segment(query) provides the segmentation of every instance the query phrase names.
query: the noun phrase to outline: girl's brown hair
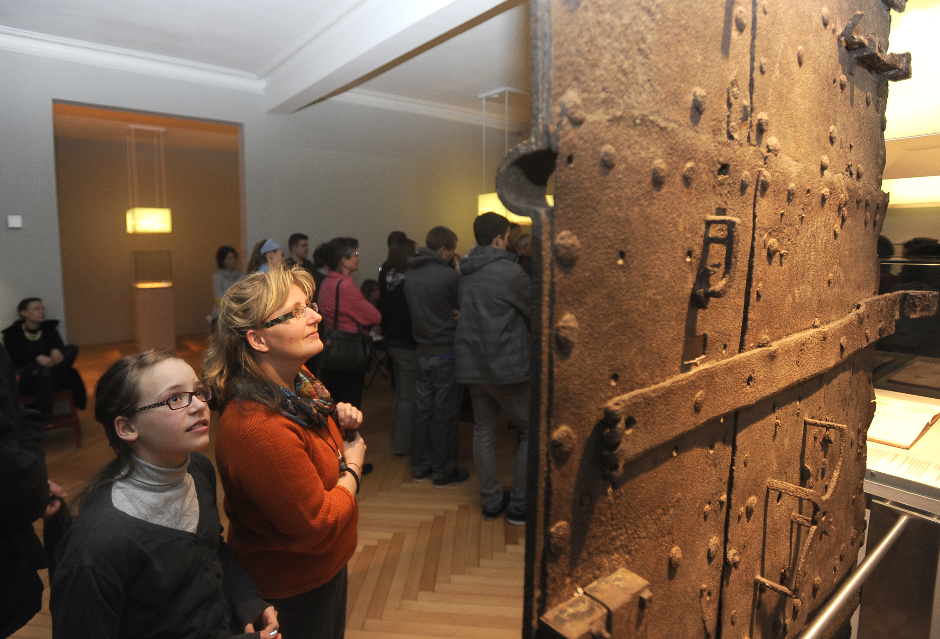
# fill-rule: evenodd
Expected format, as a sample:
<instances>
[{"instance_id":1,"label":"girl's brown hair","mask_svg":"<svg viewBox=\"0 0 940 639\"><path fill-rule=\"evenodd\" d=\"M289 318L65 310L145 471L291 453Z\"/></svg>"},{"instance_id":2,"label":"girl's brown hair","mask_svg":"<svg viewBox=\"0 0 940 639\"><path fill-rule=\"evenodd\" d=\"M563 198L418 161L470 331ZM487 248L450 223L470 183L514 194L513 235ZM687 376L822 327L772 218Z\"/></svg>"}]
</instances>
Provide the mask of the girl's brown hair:
<instances>
[{"instance_id":1,"label":"girl's brown hair","mask_svg":"<svg viewBox=\"0 0 940 639\"><path fill-rule=\"evenodd\" d=\"M95 389L95 419L103 426L110 446L116 453L116 458L99 471L83 488L75 503L80 507L84 504L103 486L131 474L136 463L127 442L118 437L114 421L120 417L132 418L136 407L140 401L140 381L143 374L158 363L171 359L180 359L175 353L165 350L152 350L125 356L110 366L97 383Z\"/></svg>"}]
</instances>

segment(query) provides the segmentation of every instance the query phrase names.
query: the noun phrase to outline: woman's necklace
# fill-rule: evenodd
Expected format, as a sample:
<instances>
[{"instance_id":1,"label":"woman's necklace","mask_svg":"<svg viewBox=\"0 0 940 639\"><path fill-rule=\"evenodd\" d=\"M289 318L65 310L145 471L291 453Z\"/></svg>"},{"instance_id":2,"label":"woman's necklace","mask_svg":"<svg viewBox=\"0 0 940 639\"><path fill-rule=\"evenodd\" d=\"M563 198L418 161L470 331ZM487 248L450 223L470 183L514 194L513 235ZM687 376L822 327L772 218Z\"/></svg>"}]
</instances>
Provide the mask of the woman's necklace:
<instances>
[{"instance_id":1,"label":"woman's necklace","mask_svg":"<svg viewBox=\"0 0 940 639\"><path fill-rule=\"evenodd\" d=\"M335 440L331 432L327 426L326 428L331 440L333 441L333 446L330 446L329 442L320 434L317 428L310 429L316 434L335 452L340 463L341 467L345 462L343 454L340 451L338 445Z\"/></svg>"},{"instance_id":2,"label":"woman's necklace","mask_svg":"<svg viewBox=\"0 0 940 639\"><path fill-rule=\"evenodd\" d=\"M26 338L30 341L37 341L41 339L43 332L41 326L38 331L34 332L28 331L25 322L22 326L22 329Z\"/></svg>"}]
</instances>

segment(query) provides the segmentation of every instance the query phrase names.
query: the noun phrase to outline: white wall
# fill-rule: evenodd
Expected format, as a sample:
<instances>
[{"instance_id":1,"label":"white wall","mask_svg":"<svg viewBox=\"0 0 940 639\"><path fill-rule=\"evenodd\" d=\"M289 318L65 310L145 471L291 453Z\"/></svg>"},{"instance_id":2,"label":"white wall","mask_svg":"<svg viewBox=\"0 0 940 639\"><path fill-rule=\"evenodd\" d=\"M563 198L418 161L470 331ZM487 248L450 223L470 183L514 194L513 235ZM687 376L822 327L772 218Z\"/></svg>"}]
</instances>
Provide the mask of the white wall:
<instances>
[{"instance_id":1,"label":"white wall","mask_svg":"<svg viewBox=\"0 0 940 639\"><path fill-rule=\"evenodd\" d=\"M26 295L43 296L49 316L67 321L63 299L54 167L52 101L57 100L243 124L244 177L247 247L267 236L285 244L290 232L306 232L314 243L338 235L356 235L363 249L360 278L372 276L385 257L387 232L400 229L421 242L428 228L439 223L450 225L461 237L461 249L467 250L480 174L479 130L476 126L359 106L331 100L289 116L264 114L260 94L210 86L0 50L0 210L0 325L16 319L15 304ZM23 215L24 229L11 230L5 223L7 214Z\"/></svg>"}]
</instances>

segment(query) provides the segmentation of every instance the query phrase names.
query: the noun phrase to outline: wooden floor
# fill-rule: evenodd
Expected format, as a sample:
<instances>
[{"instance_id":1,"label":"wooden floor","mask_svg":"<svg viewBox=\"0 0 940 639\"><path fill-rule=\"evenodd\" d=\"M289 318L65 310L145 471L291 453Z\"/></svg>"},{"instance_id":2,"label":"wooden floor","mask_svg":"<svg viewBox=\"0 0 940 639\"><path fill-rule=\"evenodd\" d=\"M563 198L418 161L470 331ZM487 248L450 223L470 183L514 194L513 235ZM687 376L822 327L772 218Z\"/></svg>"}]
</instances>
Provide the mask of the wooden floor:
<instances>
[{"instance_id":1,"label":"wooden floor","mask_svg":"<svg viewBox=\"0 0 940 639\"><path fill-rule=\"evenodd\" d=\"M389 380L378 375L363 395L363 434L368 446L367 460L373 463L376 471L364 478L360 495L359 546L350 564L346 635L349 639L460 638L515 638L521 635L524 556L524 528L509 525L503 517L491 522L482 521L477 480L472 461L472 423L461 422L460 465L471 470L471 478L463 484L436 490L429 479L417 484L411 480L410 458L391 455L390 427L393 393ZM45 444L49 477L64 486L71 495L77 493L83 482L111 458L102 427L94 422L91 397L88 410L81 412L83 431L82 447L76 450L71 431L48 432ZM113 361L134 349L130 343L82 348L76 364L91 391L100 376ZM497 443L498 473L507 487L511 482L516 440L514 431L501 427ZM13 637L36 639L49 639L52 635L46 587L43 610ZM199 372L205 341L201 336L178 339L177 352ZM205 453L214 461L214 439ZM213 414L213 435L218 416Z\"/></svg>"}]
</instances>

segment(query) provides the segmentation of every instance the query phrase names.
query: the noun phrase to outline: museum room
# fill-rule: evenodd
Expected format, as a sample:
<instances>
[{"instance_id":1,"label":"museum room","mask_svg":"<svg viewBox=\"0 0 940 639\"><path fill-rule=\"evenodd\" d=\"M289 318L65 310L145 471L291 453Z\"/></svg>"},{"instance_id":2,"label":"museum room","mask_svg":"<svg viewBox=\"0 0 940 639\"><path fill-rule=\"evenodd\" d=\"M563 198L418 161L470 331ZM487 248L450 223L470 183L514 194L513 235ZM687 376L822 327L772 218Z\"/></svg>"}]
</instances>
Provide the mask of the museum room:
<instances>
[{"instance_id":1,"label":"museum room","mask_svg":"<svg viewBox=\"0 0 940 639\"><path fill-rule=\"evenodd\" d=\"M0 637L181 637L518 638L940 638L940 127L939 0L310 0L194 0L187 2L4 0L0 6L0 326L0 432L7 527L0 539Z\"/></svg>"}]
</instances>

